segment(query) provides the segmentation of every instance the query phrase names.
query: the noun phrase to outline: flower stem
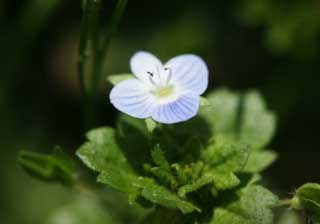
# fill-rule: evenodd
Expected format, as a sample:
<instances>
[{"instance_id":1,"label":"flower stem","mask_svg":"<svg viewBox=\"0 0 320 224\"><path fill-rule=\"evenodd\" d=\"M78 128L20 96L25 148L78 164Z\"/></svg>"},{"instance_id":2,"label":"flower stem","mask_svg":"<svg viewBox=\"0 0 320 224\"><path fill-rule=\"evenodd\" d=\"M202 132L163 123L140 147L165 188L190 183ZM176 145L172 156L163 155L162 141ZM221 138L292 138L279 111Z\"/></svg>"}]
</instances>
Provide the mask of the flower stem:
<instances>
[{"instance_id":1,"label":"flower stem","mask_svg":"<svg viewBox=\"0 0 320 224\"><path fill-rule=\"evenodd\" d=\"M99 27L99 14L101 7L101 0L85 0L83 7L84 13L81 26L81 30L79 47L78 70L78 76L80 87L80 89L84 99L84 106L85 128L87 129L93 126L95 122L95 107L99 84L102 76L106 53L112 36L113 36L116 31L128 0L118 0L114 13L112 14L111 21L106 32L99 32L103 30ZM87 89L85 82L85 75L88 58L88 51L92 52L93 58L93 64L90 79L89 87Z\"/></svg>"},{"instance_id":2,"label":"flower stem","mask_svg":"<svg viewBox=\"0 0 320 224\"><path fill-rule=\"evenodd\" d=\"M92 75L91 86L91 91L90 91L94 98L96 96L99 85L101 78L106 55L112 38L116 32L121 19L127 4L127 0L118 0L117 4L111 18L109 25L107 26L107 30L101 34L101 40L97 41L97 45L94 49L94 66ZM101 43L101 46L99 46L99 43Z\"/></svg>"},{"instance_id":3,"label":"flower stem","mask_svg":"<svg viewBox=\"0 0 320 224\"><path fill-rule=\"evenodd\" d=\"M292 202L292 199L281 199L283 200L279 200L278 204L277 204L273 207L281 207L286 206L290 207Z\"/></svg>"}]
</instances>

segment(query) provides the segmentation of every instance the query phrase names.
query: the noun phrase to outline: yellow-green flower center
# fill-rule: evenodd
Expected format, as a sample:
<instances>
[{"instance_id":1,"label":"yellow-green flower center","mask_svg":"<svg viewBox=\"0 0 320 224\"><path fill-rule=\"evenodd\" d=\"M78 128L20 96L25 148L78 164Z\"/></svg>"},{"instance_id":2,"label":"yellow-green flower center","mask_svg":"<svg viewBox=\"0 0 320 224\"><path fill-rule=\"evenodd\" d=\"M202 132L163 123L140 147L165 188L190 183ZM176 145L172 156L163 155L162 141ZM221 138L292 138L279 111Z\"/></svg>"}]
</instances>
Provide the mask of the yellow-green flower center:
<instances>
[{"instance_id":1,"label":"yellow-green flower center","mask_svg":"<svg viewBox=\"0 0 320 224\"><path fill-rule=\"evenodd\" d=\"M157 89L153 91L153 94L157 96L158 97L162 98L170 96L173 92L173 88L174 90L173 86L169 85L169 86L162 87Z\"/></svg>"}]
</instances>

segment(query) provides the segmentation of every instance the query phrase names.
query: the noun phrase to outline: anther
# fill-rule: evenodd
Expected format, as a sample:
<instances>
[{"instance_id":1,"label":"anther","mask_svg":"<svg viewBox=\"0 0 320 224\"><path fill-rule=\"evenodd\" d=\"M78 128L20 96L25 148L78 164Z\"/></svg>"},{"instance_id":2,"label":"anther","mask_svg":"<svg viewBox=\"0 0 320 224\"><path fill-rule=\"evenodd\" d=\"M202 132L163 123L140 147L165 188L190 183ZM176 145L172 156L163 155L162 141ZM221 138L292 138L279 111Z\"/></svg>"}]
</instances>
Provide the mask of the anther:
<instances>
[{"instance_id":1,"label":"anther","mask_svg":"<svg viewBox=\"0 0 320 224\"><path fill-rule=\"evenodd\" d=\"M147 72L152 78L154 76L152 72Z\"/></svg>"}]
</instances>

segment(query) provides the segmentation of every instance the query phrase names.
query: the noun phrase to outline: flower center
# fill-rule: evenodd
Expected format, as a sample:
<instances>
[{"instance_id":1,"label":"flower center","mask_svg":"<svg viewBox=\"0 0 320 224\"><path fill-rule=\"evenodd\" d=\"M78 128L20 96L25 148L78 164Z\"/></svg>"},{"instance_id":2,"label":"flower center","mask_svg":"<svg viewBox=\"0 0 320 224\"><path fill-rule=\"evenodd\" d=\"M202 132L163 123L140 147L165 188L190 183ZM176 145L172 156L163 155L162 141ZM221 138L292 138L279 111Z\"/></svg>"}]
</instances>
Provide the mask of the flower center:
<instances>
[{"instance_id":1,"label":"flower center","mask_svg":"<svg viewBox=\"0 0 320 224\"><path fill-rule=\"evenodd\" d=\"M155 90L151 92L156 96L160 98L164 98L169 96L172 95L174 89L172 85L167 85L169 86L160 87L162 88L158 88Z\"/></svg>"}]
</instances>

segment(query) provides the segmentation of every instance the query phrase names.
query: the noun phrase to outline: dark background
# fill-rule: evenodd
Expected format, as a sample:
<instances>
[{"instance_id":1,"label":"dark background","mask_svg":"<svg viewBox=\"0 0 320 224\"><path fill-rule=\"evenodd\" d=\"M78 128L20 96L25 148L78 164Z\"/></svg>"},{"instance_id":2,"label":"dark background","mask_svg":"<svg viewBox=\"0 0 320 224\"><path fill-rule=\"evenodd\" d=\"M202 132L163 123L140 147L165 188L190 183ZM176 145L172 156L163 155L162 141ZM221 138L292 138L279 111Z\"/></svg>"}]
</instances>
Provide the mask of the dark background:
<instances>
[{"instance_id":1,"label":"dark background","mask_svg":"<svg viewBox=\"0 0 320 224\"><path fill-rule=\"evenodd\" d=\"M320 0L293 0L289 1L257 0L241 0L237 1L211 0L194 1L188 0L163 0L161 1L130 1L117 34L113 40L107 57L105 74L129 72L129 59L136 50L148 50L164 60L182 53L194 53L200 55L207 62L210 69L210 90L224 86L236 90L258 89L266 99L269 107L278 114L278 130L270 147L279 153L279 160L265 173L271 186L284 197L305 182L320 182L319 163L320 149L318 144L320 135L320 87L319 61L320 53ZM58 143L72 154L84 139L82 104L76 73L77 47L79 36L81 9L79 1L51 0L1 0L0 5L0 133L0 213L1 223L43 223L52 209L68 201L69 191L58 185L50 185L35 180L26 175L16 164L17 150L26 149L47 152ZM118 112L108 102L109 85L103 80L97 107L97 125L113 125ZM102 19L108 19L116 1L105 1Z\"/></svg>"}]
</instances>

